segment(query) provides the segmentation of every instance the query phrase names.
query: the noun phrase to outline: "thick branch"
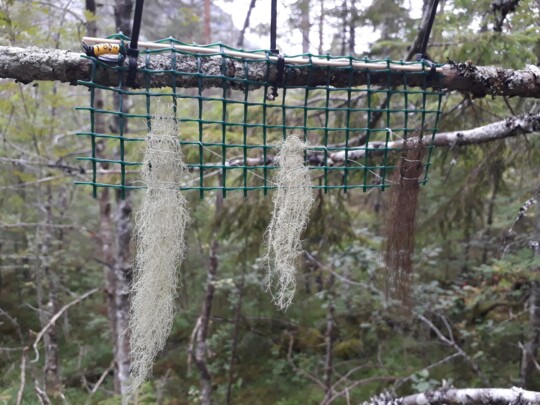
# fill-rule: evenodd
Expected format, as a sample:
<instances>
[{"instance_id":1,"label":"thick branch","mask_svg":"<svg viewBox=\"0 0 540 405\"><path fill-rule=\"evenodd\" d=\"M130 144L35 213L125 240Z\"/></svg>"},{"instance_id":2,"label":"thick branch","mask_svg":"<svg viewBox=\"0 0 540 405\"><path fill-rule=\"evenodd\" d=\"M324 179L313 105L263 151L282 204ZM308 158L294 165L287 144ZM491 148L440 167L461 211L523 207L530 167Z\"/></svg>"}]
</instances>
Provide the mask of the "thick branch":
<instances>
[{"instance_id":1,"label":"thick branch","mask_svg":"<svg viewBox=\"0 0 540 405\"><path fill-rule=\"evenodd\" d=\"M433 140L433 145L437 147L448 147L480 144L501 139L532 133L540 130L540 114L526 114L518 116L513 116L494 123L468 130L442 133L436 134ZM370 157L384 154L387 149L398 150L404 146L403 139L387 142L381 141L374 141L356 148L350 148L347 153L348 160L352 161L365 158L366 150ZM246 158L245 162L243 157L233 158L226 163L230 166L258 166L274 164L274 156L267 153L266 160L262 157ZM344 148L333 153L328 153L328 166L343 164L345 160L345 148L343 144L327 145L328 150L336 148ZM311 166L320 166L325 164L323 152L319 151L308 151L307 160ZM407 145L412 148L418 143L419 138L409 138ZM430 136L423 139L426 144L431 141Z\"/></svg>"},{"instance_id":2,"label":"thick branch","mask_svg":"<svg viewBox=\"0 0 540 405\"><path fill-rule=\"evenodd\" d=\"M507 405L536 404L540 403L540 393L531 391L526 391L516 387L509 389L491 388L479 389L444 389L417 394L395 399L384 395L372 399L362 405L417 405L421 404L426 405L478 405L482 404L499 405Z\"/></svg>"},{"instance_id":3,"label":"thick branch","mask_svg":"<svg viewBox=\"0 0 540 405\"><path fill-rule=\"evenodd\" d=\"M439 147L451 147L457 145L469 145L485 143L496 140L535 132L540 130L540 114L524 114L526 115L513 116L501 121L468 130L442 133L435 135L433 145ZM383 154L385 148L398 148L403 147L403 139L391 142L370 142L360 149L348 151L348 160L356 160L364 157L367 149L370 156ZM334 163L345 161L345 151L339 151L329 155ZM418 142L419 138L409 138L408 145L412 147ZM424 142L428 143L430 141L424 138Z\"/></svg>"},{"instance_id":4,"label":"thick branch","mask_svg":"<svg viewBox=\"0 0 540 405\"><path fill-rule=\"evenodd\" d=\"M196 74L199 73L205 76L202 80L204 88L223 86L223 76L231 80L227 83L230 88L243 89L245 79L261 85L274 82L276 74L276 65L269 65L267 74L267 65L265 61L249 63L249 69L246 73L244 63L240 60L228 59L224 67L220 56L201 56L199 69L196 56L176 54L175 70L189 75L175 75L169 72L172 61L171 54L152 54L146 68L162 73L152 73L149 78L141 71L137 74L137 83L145 86L148 79L150 87L154 88L171 86L175 80L178 87L197 87L199 79ZM481 67L466 63L452 63L443 66L440 79L437 74L426 78L422 75L407 75L407 83L409 87L420 87L441 88L466 92L475 97L482 97L488 95L515 96L540 98L540 73L533 67L518 71L493 67ZM46 49L34 47L24 48L0 46L0 78L10 78L25 83L41 80L66 82L74 85L79 80L89 81L91 76L91 61L78 53L65 50ZM345 87L366 85L368 77L364 68L356 70L354 74L336 74L336 70L320 66L288 65L285 73L284 84L299 86L324 86ZM385 70L377 72L371 70L370 84L388 87L403 84L403 71L393 70L389 73ZM94 82L107 86L116 86L118 82L117 70L100 67L96 71ZM145 68L147 58L140 56L138 65L139 69ZM250 89L258 88L258 84L251 84Z\"/></svg>"}]
</instances>

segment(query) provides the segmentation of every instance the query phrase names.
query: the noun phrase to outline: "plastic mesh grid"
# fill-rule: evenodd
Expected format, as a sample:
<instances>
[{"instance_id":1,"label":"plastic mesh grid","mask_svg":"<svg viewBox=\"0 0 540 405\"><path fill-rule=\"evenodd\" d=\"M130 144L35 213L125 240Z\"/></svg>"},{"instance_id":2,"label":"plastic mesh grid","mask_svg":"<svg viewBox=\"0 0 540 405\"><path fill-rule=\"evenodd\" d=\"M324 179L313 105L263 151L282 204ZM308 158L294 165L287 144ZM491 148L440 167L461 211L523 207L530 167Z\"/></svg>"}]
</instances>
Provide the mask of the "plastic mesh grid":
<instances>
[{"instance_id":1,"label":"plastic mesh grid","mask_svg":"<svg viewBox=\"0 0 540 405\"><path fill-rule=\"evenodd\" d=\"M423 184L427 181L433 138L437 129L443 92L433 83L440 81L441 75L422 63L347 57L318 56L309 54L287 56L279 96L272 102L267 97L275 83L276 59L267 51L250 51L256 58L231 55L228 51L235 49L216 44L187 50L174 47L185 43L169 38L155 43L168 45L161 49L140 50L139 60L144 60L145 67L139 70L139 88L132 89L125 86L127 63L111 64L92 57L91 80L78 82L90 90L90 106L77 108L89 112L90 130L77 134L90 138L91 154L77 159L90 161L92 178L78 183L92 186L95 196L99 187L112 187L122 190L142 188L138 176L146 134L151 126L152 105L158 100L173 104L176 118L179 122L179 141L192 176L180 188L187 190L198 190L202 198L207 191L220 190L224 196L230 191L240 190L245 194L255 190L267 191L274 188L272 177L276 144L290 133L302 134L309 145L305 155L306 161L313 173L313 187L326 190L385 188L391 185L390 176L399 159L403 140L418 136L429 150L423 162L423 174L419 181ZM118 81L115 87L101 85L97 77L104 74L114 74ZM104 105L96 106L96 92L99 88L106 94L117 94L115 103L112 96L104 97ZM154 80L167 77L171 87L153 88ZM96 120L100 114L107 124L102 132L96 132ZM98 151L100 142L115 158L103 158ZM330 66L320 66L317 61L341 62ZM415 70L400 70L398 66L418 66ZM168 62L155 65L155 60L165 56ZM219 70L208 68L219 60ZM375 65L367 67L356 66L357 62ZM212 54L201 50L216 49ZM125 42L129 38L114 36Z\"/></svg>"}]
</instances>

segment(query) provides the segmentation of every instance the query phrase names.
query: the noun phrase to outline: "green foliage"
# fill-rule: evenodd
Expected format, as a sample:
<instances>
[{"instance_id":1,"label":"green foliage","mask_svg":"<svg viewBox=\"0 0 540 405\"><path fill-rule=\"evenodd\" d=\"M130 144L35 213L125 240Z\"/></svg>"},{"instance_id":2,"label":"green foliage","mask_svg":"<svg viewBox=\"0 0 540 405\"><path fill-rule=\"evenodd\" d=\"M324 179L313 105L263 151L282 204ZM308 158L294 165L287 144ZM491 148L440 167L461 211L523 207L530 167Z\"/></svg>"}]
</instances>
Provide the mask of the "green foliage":
<instances>
[{"instance_id":1,"label":"green foliage","mask_svg":"<svg viewBox=\"0 0 540 405\"><path fill-rule=\"evenodd\" d=\"M459 387L477 387L485 384L461 355L448 359L456 350L442 343L434 331L414 315L424 314L442 334L454 340L487 377L491 385L505 387L519 383L520 343L526 341L530 323L526 306L532 281L540 280L540 260L528 246L539 239L537 206L513 226L519 207L538 189L539 141L532 135L471 147L455 147L434 152L429 182L421 191L416 244L414 305L411 318L400 317L380 292L380 227L388 207L385 192L318 193L302 246L305 251L297 276L298 290L292 305L285 314L277 311L262 286L266 268L258 259L271 208L271 195L230 196L225 199L220 217L215 219L214 193L201 201L195 193L187 193L195 223L190 227L177 315L166 347L155 365L153 379L141 388L139 404L200 404L199 372L187 354L203 297L212 237L218 239L218 269L207 350L216 403L224 404L230 379L233 404L312 404L323 400L328 316L333 308L333 383L350 373L334 390L340 390L357 381L366 380L350 391L350 403L358 403L387 388L404 395L438 387L444 379ZM35 86L3 81L0 86L0 306L16 323L0 313L0 403L14 404L20 387L21 349L32 345L41 327L37 311L39 288L46 297L52 288L37 276L45 264L59 283L58 300L63 306L90 289L103 285L103 264L99 263L98 204L85 189L72 186L73 180L88 177L88 167L72 157L88 145L71 133L87 125L72 106L85 104L87 94L74 87L42 82ZM537 63L540 45L536 24L539 9L533 0L520 1L516 12L507 16L501 32L493 32L492 0L446 2L437 17L429 51L435 61L456 60L515 69ZM64 397L72 404L117 404L111 372L93 396L90 391L110 366L113 357L106 300L102 291L70 308L56 323ZM45 2L2 2L0 9L0 37L3 43L19 46L34 45L77 49L83 26L69 11L80 12L81 3L66 11ZM335 46L343 43L343 21L375 29L369 56L402 58L415 34L418 21L408 15L409 1L379 0L351 15L325 1ZM446 98L440 131L467 129L493 122L515 113L539 112L535 100L471 99L465 94L449 94ZM174 4L168 13L148 3L144 27L149 39L171 35L199 42L202 34L200 1L195 6ZM28 353L24 404L38 404L33 383L43 381L43 347L40 343L41 362L31 363L32 349ZM222 108L218 103L204 113L207 120L221 120ZM103 27L112 26L112 13L101 12L96 21ZM43 208L49 197L53 227L43 226L48 220ZM260 108L250 109L250 120L256 122L263 116ZM144 136L145 126L131 126L130 135ZM242 109L230 109L230 119L242 119ZM46 255L42 249L45 235L53 239ZM181 107L192 114L198 106L187 102ZM209 131L211 138L219 141L221 133ZM187 160L196 156L195 152L185 149ZM182 130L197 130L187 122ZM318 12L312 3L312 21ZM233 363L233 336L237 337ZM50 394L55 404L62 400Z\"/></svg>"}]
</instances>

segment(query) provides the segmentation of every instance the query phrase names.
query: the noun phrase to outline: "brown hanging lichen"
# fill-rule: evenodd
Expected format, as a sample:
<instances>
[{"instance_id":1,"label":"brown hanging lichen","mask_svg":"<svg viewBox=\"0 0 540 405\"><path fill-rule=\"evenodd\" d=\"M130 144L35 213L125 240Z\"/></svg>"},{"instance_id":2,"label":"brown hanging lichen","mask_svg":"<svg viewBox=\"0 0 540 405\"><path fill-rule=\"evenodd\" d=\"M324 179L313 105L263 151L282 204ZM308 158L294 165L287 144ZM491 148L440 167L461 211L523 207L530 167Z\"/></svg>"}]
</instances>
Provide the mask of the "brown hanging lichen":
<instances>
[{"instance_id":1,"label":"brown hanging lichen","mask_svg":"<svg viewBox=\"0 0 540 405\"><path fill-rule=\"evenodd\" d=\"M419 191L419 179L423 171L423 159L426 150L422 142L409 145L405 141L403 151L397 167L391 179L392 183L389 193L388 212L386 216L384 232L383 253L384 264L383 271L385 293L388 298L400 301L407 308L411 307L411 281L413 269L412 257L414 252L416 219L416 213Z\"/></svg>"}]
</instances>

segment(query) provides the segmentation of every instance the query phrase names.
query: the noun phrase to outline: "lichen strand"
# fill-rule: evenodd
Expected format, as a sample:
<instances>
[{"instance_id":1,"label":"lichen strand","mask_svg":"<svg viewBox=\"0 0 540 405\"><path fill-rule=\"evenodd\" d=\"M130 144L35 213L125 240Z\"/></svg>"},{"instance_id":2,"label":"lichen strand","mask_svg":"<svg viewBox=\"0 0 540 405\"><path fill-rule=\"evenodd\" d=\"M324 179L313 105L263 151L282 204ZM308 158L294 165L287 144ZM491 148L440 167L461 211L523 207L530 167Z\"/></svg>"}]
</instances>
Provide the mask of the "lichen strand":
<instances>
[{"instance_id":1,"label":"lichen strand","mask_svg":"<svg viewBox=\"0 0 540 405\"><path fill-rule=\"evenodd\" d=\"M141 177L147 188L135 217L135 230L137 250L134 267L134 279L131 287L130 338L131 349L130 356L132 362L129 391L122 397L125 405L151 373L155 357L163 348L172 326L175 305L174 300L179 277L177 271L184 257L186 246L184 240L185 230L190 220L186 199L178 188L187 173L177 136L177 129L171 106L158 106L152 120L152 130L148 136L144 162Z\"/></svg>"},{"instance_id":2,"label":"lichen strand","mask_svg":"<svg viewBox=\"0 0 540 405\"><path fill-rule=\"evenodd\" d=\"M265 261L268 266L268 274L266 280L267 289L271 292L275 303L282 310L286 310L291 303L294 296L296 285L295 273L297 261L302 253L301 236L308 222L310 211L314 201L314 197L309 169L304 162L304 155L307 144L295 135L289 135L281 145L276 160L279 166L275 179L277 189L273 199L274 206L270 222L266 234L266 252Z\"/></svg>"}]
</instances>

